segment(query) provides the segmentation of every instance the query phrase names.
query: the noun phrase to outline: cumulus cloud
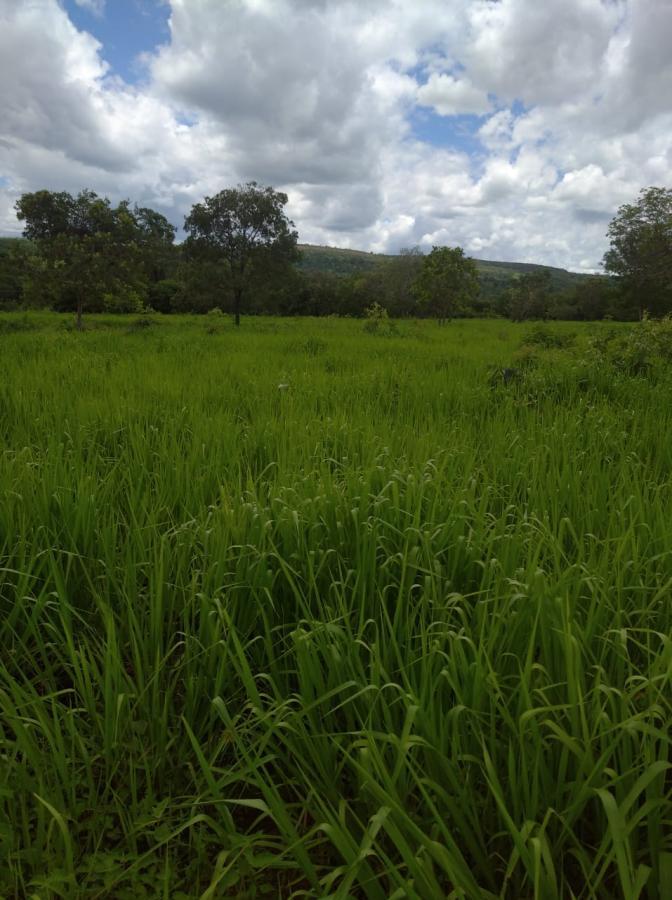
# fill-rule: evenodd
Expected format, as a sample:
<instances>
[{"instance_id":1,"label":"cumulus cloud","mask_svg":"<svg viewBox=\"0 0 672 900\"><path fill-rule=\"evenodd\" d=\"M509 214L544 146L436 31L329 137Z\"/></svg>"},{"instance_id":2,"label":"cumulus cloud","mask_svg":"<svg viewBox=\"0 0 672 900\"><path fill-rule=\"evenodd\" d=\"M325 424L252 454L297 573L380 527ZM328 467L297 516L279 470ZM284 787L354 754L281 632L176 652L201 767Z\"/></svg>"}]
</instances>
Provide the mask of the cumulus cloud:
<instances>
[{"instance_id":1,"label":"cumulus cloud","mask_svg":"<svg viewBox=\"0 0 672 900\"><path fill-rule=\"evenodd\" d=\"M615 30L621 21L623 4L616 0L546 0L542 3L530 3L525 0L504 0L494 3L489 0L476 0L469 8L469 40L464 49L464 63L477 84L487 84L504 100L510 103L518 99L526 104L560 103L591 89L602 70L604 58Z\"/></svg>"},{"instance_id":2,"label":"cumulus cloud","mask_svg":"<svg viewBox=\"0 0 672 900\"><path fill-rule=\"evenodd\" d=\"M97 16L102 16L104 12L106 0L74 0L77 6L87 10Z\"/></svg>"},{"instance_id":3,"label":"cumulus cloud","mask_svg":"<svg viewBox=\"0 0 672 900\"><path fill-rule=\"evenodd\" d=\"M417 90L417 100L420 105L433 107L436 112L443 116L452 116L464 114L483 114L491 110L491 105L485 92L477 88L465 78L458 78L446 73L432 73L427 82Z\"/></svg>"},{"instance_id":4,"label":"cumulus cloud","mask_svg":"<svg viewBox=\"0 0 672 900\"><path fill-rule=\"evenodd\" d=\"M20 192L41 187L76 190L86 186L115 198L131 197L159 208L179 224L193 202L228 185L253 178L288 191L291 212L303 240L388 251L412 244L455 243L482 257L534 261L585 269L597 267L605 248L606 223L619 206L648 184L669 184L672 167L672 60L667 43L672 30L672 5L666 0L547 0L542 5L519 0L366 0L331 3L321 0L169 0L170 39L145 53L146 77L135 85L122 81L106 61L106 48L89 33L77 30L59 0L0 0L0 231L19 230L10 207ZM480 116L472 131L457 116ZM99 0L77 0L80 6L103 9Z\"/></svg>"}]
</instances>

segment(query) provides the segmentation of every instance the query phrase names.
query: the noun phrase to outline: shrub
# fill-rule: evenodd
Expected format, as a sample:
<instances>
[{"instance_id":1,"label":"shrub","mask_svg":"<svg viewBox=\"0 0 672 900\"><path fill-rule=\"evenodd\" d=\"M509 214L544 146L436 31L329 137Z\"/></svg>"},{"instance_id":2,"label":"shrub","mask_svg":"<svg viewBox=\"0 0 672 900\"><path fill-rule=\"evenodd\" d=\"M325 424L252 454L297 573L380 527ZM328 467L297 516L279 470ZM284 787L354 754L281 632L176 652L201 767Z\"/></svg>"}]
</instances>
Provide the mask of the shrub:
<instances>
[{"instance_id":1,"label":"shrub","mask_svg":"<svg viewBox=\"0 0 672 900\"><path fill-rule=\"evenodd\" d=\"M222 328L224 317L223 311L219 307L214 307L207 312L206 317L207 321L206 330L205 328L207 334L216 334L220 332Z\"/></svg>"},{"instance_id":2,"label":"shrub","mask_svg":"<svg viewBox=\"0 0 672 900\"><path fill-rule=\"evenodd\" d=\"M180 282L175 279L163 279L163 280L150 284L148 288L148 302L154 310L164 313L169 313L175 310L177 303L176 299L181 289Z\"/></svg>"},{"instance_id":3,"label":"shrub","mask_svg":"<svg viewBox=\"0 0 672 900\"><path fill-rule=\"evenodd\" d=\"M143 298L139 292L134 289L125 287L121 287L118 291L103 293L103 307L107 312L120 313L140 313L144 311L144 303Z\"/></svg>"},{"instance_id":4,"label":"shrub","mask_svg":"<svg viewBox=\"0 0 672 900\"><path fill-rule=\"evenodd\" d=\"M630 375L646 375L658 368L667 368L672 362L672 316L668 315L660 319L652 319L646 316L638 323L626 329L610 330L607 334L598 336L590 341L590 348L593 359L598 361L600 365L609 364L622 373Z\"/></svg>"},{"instance_id":5,"label":"shrub","mask_svg":"<svg viewBox=\"0 0 672 900\"><path fill-rule=\"evenodd\" d=\"M575 334L558 332L542 327L536 327L526 334L523 340L523 346L538 346L547 349L567 349L575 343Z\"/></svg>"},{"instance_id":6,"label":"shrub","mask_svg":"<svg viewBox=\"0 0 672 900\"><path fill-rule=\"evenodd\" d=\"M365 309L365 316L364 331L370 334L389 335L395 334L397 330L395 322L389 318L387 309L376 302Z\"/></svg>"}]
</instances>

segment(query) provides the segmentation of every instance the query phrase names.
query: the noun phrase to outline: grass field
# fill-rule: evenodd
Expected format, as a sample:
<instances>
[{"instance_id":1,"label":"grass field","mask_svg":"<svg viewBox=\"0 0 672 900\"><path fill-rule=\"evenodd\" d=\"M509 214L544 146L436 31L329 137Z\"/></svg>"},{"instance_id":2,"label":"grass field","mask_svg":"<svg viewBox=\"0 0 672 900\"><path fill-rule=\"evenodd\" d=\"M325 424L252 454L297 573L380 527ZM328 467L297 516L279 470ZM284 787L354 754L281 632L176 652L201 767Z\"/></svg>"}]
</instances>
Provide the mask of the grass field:
<instances>
[{"instance_id":1,"label":"grass field","mask_svg":"<svg viewBox=\"0 0 672 900\"><path fill-rule=\"evenodd\" d=\"M568 346L519 348L530 327L502 322L402 323L392 336L365 333L361 321L246 319L239 331L210 317L155 319L153 324L93 316L80 336L63 317L45 315L0 317L0 898L270 898L528 900L668 898L672 895L671 667L672 663L672 370L659 367L635 376L605 363L590 340L615 326L552 325ZM496 372L503 365L517 370L507 384Z\"/></svg>"}]
</instances>

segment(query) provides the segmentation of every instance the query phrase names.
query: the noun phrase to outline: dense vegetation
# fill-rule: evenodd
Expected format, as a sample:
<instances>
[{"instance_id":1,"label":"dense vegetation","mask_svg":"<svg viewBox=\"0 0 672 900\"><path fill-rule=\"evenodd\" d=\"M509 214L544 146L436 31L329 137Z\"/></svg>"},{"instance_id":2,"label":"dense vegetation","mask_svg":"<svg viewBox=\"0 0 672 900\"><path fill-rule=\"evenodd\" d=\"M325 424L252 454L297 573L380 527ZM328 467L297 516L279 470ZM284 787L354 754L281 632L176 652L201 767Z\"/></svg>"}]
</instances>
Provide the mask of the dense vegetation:
<instances>
[{"instance_id":1,"label":"dense vegetation","mask_svg":"<svg viewBox=\"0 0 672 900\"><path fill-rule=\"evenodd\" d=\"M274 270L270 278L262 271L253 275L253 287L247 310L254 314L363 316L372 303L382 303L392 316L427 316L410 290L423 257L402 255L392 256L343 249L299 244L299 260L291 269ZM475 260L480 282L480 295L461 315L590 320L605 318L630 319L638 317L635 307L623 302L611 280L602 276L588 276L538 265ZM143 305L160 312L205 312L216 307L232 313L235 297L217 267L205 260L191 261L186 258L183 245L174 245L138 292L129 291L123 304L99 291L88 298L91 311L141 311ZM53 297L54 284L45 292L42 284L31 285L28 242L0 237L0 308L12 309L24 305L39 306ZM516 310L516 292L530 276L541 276L541 289L535 307ZM60 295L51 304L60 310L74 307L71 297Z\"/></svg>"},{"instance_id":2,"label":"dense vegetation","mask_svg":"<svg viewBox=\"0 0 672 900\"><path fill-rule=\"evenodd\" d=\"M23 262L26 253L29 249L29 243L19 238L0 237L0 310L15 307L23 300L23 278L25 274L25 268Z\"/></svg>"},{"instance_id":3,"label":"dense vegetation","mask_svg":"<svg viewBox=\"0 0 672 900\"><path fill-rule=\"evenodd\" d=\"M609 227L610 248L603 261L611 276L583 276L550 267L468 260L460 248L435 247L428 255L413 247L394 257L312 246L297 247L298 235L284 213L287 195L252 182L225 190L194 205L184 223L188 238L181 246L174 243L176 228L157 212L124 201L117 206L87 190L76 196L43 191L23 195L16 205L28 241L0 242L0 306L48 306L57 310L75 309L80 325L83 311L137 312L147 308L161 312L206 312L214 308L233 313L238 323L241 311L258 314L363 316L376 305L393 317L507 316L513 320L546 319L600 320L605 318L629 320L672 313L672 190L652 187L642 192L637 203L621 206Z\"/></svg>"},{"instance_id":4,"label":"dense vegetation","mask_svg":"<svg viewBox=\"0 0 672 900\"><path fill-rule=\"evenodd\" d=\"M670 323L549 327L463 319L443 329L431 322L257 319L236 331L221 317L89 317L87 331L75 334L71 317L42 314L0 316L0 867L0 896L41 898L167 898L268 897L550 900L662 900L672 895L671 667L672 343Z\"/></svg>"},{"instance_id":5,"label":"dense vegetation","mask_svg":"<svg viewBox=\"0 0 672 900\"><path fill-rule=\"evenodd\" d=\"M305 272L328 273L339 275L355 275L370 272L383 267L396 259L396 255L375 253L341 248L302 244L298 244L301 255L299 268ZM486 294L503 294L511 285L513 278L532 273L549 270L551 281L551 289L555 292L571 291L578 283L585 281L588 276L558 268L534 264L496 261L474 259L478 270L482 289Z\"/></svg>"}]
</instances>

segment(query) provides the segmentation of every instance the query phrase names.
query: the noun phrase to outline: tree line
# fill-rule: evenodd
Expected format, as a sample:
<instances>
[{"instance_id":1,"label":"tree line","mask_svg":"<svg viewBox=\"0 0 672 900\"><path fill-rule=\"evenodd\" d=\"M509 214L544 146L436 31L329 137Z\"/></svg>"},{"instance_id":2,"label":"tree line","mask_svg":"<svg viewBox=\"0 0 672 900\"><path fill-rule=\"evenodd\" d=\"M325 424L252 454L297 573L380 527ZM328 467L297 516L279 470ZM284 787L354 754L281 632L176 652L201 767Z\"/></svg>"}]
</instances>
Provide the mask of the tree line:
<instances>
[{"instance_id":1,"label":"tree line","mask_svg":"<svg viewBox=\"0 0 672 900\"><path fill-rule=\"evenodd\" d=\"M672 190L652 187L642 191L636 203L621 206L609 227L610 247L604 258L605 276L589 276L562 291L554 290L549 269L538 268L512 277L504 289L493 289L460 247L435 247L425 255L417 247L404 250L367 271L344 276L328 272L301 270L295 225L286 215L287 194L251 182L224 190L194 205L184 223L186 240L176 244L176 228L160 212L125 201L115 205L87 189L74 196L66 192L39 191L22 195L16 205L17 216L24 224L24 239L0 243L0 307L45 307L74 312L79 329L85 312L206 312L216 308L233 315L237 325L243 312L255 314L363 316L374 305L394 317L433 317L443 322L457 316L505 316L515 320L540 319L637 319L646 313L656 316L672 313Z\"/></svg>"}]
</instances>

